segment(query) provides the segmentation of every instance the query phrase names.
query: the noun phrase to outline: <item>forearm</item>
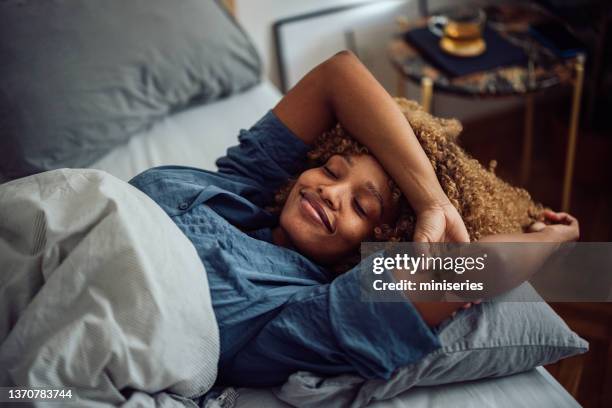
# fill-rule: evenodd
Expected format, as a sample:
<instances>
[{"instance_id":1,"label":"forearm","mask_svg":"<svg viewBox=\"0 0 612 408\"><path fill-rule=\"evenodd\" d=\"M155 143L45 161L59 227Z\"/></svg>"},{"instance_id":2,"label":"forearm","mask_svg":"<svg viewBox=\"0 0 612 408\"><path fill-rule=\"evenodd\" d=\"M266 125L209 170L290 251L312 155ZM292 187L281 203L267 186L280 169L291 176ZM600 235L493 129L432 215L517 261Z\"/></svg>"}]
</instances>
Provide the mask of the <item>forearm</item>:
<instances>
[{"instance_id":1,"label":"forearm","mask_svg":"<svg viewBox=\"0 0 612 408\"><path fill-rule=\"evenodd\" d=\"M486 289L486 297L496 296L509 290L530 279L544 264L553 253L559 248L559 244L552 235L545 232L534 232L528 233L500 234L485 236L469 248L479 253L487 252L488 256L487 266L479 276L478 272L469 277L484 282Z\"/></svg>"},{"instance_id":2,"label":"forearm","mask_svg":"<svg viewBox=\"0 0 612 408\"><path fill-rule=\"evenodd\" d=\"M400 188L417 212L434 204L444 204L447 200L429 160L417 139L413 130L393 99L365 67L355 57L349 57L328 68L332 71L328 96L337 119L347 131L370 150Z\"/></svg>"},{"instance_id":3,"label":"forearm","mask_svg":"<svg viewBox=\"0 0 612 408\"><path fill-rule=\"evenodd\" d=\"M430 163L408 122L392 98L358 59L349 53L340 53L311 71L288 93L274 110L298 136L308 144L312 144L319 135L339 122L350 134L369 149L404 193L412 206L418 212L434 204L445 204L447 200Z\"/></svg>"},{"instance_id":4,"label":"forearm","mask_svg":"<svg viewBox=\"0 0 612 408\"><path fill-rule=\"evenodd\" d=\"M547 233L531 233L499 234L484 237L480 240L465 247L460 254L447 254L445 255L475 257L487 252L488 258L486 268L480 272L475 270L466 274L458 274L451 272L444 278L449 282L460 282L468 279L473 282L482 282L485 288L484 293L478 292L451 292L462 300L458 302L442 302L444 292L420 292L413 302L414 306L419 312L426 323L432 327L437 325L468 302L496 296L505 292L519 285L533 276L557 249L554 238ZM418 272L411 276L406 276L405 272L394 271L396 280L408 278L417 284L421 282L429 282L436 278L425 271ZM405 296L415 299L415 293L407 291ZM511 245L501 245L506 242Z\"/></svg>"}]
</instances>

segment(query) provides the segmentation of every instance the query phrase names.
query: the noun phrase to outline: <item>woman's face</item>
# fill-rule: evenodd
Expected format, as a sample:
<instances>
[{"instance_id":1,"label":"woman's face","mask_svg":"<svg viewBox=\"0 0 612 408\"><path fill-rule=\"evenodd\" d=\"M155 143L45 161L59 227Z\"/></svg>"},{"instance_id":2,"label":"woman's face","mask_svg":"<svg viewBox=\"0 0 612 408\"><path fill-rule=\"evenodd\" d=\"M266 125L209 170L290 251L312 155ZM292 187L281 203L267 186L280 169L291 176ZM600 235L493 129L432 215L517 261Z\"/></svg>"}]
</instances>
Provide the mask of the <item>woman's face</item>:
<instances>
[{"instance_id":1,"label":"woman's face","mask_svg":"<svg viewBox=\"0 0 612 408\"><path fill-rule=\"evenodd\" d=\"M305 171L299 177L289 194L280 216L280 228L293 246L302 254L324 265L335 265L358 250L361 242L373 237L374 228L384 223L392 224L397 215L397 205L392 199L392 192L388 182L389 178L380 164L371 155L333 155L323 166Z\"/></svg>"}]
</instances>

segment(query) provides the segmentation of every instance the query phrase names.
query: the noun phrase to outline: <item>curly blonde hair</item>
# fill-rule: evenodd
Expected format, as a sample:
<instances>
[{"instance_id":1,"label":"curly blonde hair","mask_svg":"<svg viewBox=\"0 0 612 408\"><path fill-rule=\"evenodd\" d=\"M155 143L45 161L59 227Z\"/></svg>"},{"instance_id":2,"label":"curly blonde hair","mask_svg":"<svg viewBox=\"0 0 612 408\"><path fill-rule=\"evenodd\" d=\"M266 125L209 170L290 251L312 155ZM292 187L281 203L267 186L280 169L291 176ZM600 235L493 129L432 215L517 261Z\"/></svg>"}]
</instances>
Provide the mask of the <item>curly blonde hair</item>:
<instances>
[{"instance_id":1,"label":"curly blonde hair","mask_svg":"<svg viewBox=\"0 0 612 408\"><path fill-rule=\"evenodd\" d=\"M497 177L494 172L496 164L493 160L487 170L456 143L462 127L458 120L437 118L424 111L418 103L402 98L395 98L398 105L414 131L422 147L429 159L444 191L463 219L471 240L475 241L486 235L524 231L529 225L538 220L543 209L542 205L533 201L526 190L511 185ZM352 138L339 124L318 138L313 149L309 153L309 167L317 167L323 165L334 154L348 154L352 155L369 154L368 149ZM379 241L410 241L413 235L416 219L414 212L397 186L390 180L394 200L399 201L400 211L394 225L383 224L374 231L375 239ZM290 180L275 196L276 205L270 210L280 212L296 180Z\"/></svg>"}]
</instances>

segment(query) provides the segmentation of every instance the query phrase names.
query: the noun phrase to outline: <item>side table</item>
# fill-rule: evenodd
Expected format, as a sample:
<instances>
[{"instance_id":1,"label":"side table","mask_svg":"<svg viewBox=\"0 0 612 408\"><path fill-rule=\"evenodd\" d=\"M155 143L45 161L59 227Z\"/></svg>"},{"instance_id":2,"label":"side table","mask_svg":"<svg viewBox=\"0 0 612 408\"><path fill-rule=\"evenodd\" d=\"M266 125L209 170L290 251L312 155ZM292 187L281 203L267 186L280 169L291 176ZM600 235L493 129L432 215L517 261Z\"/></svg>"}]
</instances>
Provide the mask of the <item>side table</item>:
<instances>
[{"instance_id":1,"label":"side table","mask_svg":"<svg viewBox=\"0 0 612 408\"><path fill-rule=\"evenodd\" d=\"M533 6L497 6L486 9L488 15L495 15L498 20L489 24L509 41L523 48L529 59L527 66L516 66L500 67L463 76L451 78L424 59L418 51L403 39L403 33L409 29L426 26L427 19L423 18L412 23L400 20L400 33L392 39L388 46L389 59L396 71L398 79L397 96L404 96L407 79L421 86L421 103L425 110L430 111L434 90L461 96L482 98L520 96L525 98L525 110L524 131L521 162L521 181L524 185L530 177L533 141L534 95L547 89L567 83L573 87L563 183L561 211L569 212L572 185L584 73L585 56L581 55L568 59L560 59L529 36L528 31L529 25L535 22L553 18L542 10Z\"/></svg>"}]
</instances>

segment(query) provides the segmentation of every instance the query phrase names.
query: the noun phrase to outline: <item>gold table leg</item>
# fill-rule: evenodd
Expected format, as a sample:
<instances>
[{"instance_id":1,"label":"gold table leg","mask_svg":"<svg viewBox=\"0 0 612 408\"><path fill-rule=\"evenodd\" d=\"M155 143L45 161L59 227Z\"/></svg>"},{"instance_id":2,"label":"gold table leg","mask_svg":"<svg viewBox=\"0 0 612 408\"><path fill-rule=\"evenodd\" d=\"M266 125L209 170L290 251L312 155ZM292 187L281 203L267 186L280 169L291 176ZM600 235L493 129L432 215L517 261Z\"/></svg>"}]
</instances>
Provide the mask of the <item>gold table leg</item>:
<instances>
[{"instance_id":1,"label":"gold table leg","mask_svg":"<svg viewBox=\"0 0 612 408\"><path fill-rule=\"evenodd\" d=\"M521 168L520 179L522 185L525 186L529 178L531 170L531 166L533 145L533 128L534 106L534 98L533 94L527 94L526 99L524 125L524 136L522 150Z\"/></svg>"},{"instance_id":2,"label":"gold table leg","mask_svg":"<svg viewBox=\"0 0 612 408\"><path fill-rule=\"evenodd\" d=\"M584 75L584 56L579 56L576 60L575 70L576 74L574 81L574 86L570 122L566 155L565 166L565 171L563 183L562 204L561 209L565 212L569 212L570 206L570 201L572 189L572 182L574 166L578 127L581 104L581 99Z\"/></svg>"},{"instance_id":3,"label":"gold table leg","mask_svg":"<svg viewBox=\"0 0 612 408\"><path fill-rule=\"evenodd\" d=\"M423 77L421 81L421 103L423 108L426 112L431 113L431 106L433 94L433 83L432 79L427 77Z\"/></svg>"},{"instance_id":4,"label":"gold table leg","mask_svg":"<svg viewBox=\"0 0 612 408\"><path fill-rule=\"evenodd\" d=\"M402 74L398 72L397 77L397 84L396 95L399 97L405 97L405 92L406 82Z\"/></svg>"}]
</instances>

